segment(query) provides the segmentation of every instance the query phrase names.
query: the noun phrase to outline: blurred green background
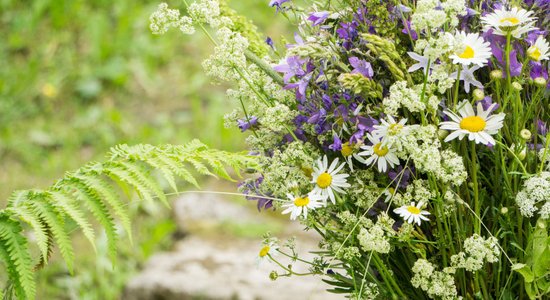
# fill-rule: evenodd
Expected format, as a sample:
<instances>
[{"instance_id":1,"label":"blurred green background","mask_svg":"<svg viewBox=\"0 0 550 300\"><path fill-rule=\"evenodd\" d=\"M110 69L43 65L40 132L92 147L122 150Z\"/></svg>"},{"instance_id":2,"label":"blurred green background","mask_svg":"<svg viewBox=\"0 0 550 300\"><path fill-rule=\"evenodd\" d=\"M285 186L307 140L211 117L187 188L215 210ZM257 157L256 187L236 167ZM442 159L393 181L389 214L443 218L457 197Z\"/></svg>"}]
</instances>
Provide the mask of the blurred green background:
<instances>
[{"instance_id":1,"label":"blurred green background","mask_svg":"<svg viewBox=\"0 0 550 300\"><path fill-rule=\"evenodd\" d=\"M235 129L223 129L223 115L237 105L223 95L226 87L212 85L204 75L200 62L209 55L212 47L203 35L185 36L175 30L163 36L153 36L148 29L150 15L159 3L155 1L135 0L34 0L0 0L0 187L0 199L5 200L13 190L45 187L69 170L74 170L89 160L101 160L110 147L120 143L179 144L198 138L210 146L226 150L244 150L243 135ZM39 299L116 299L127 279L152 252L169 246L175 227L166 210L153 207L132 207L137 225L135 245L121 244L121 257L115 271L102 253L101 242L97 258L87 244L76 237L78 260L77 274L72 278L55 257L50 265L39 273ZM262 31L276 38L285 32L284 22L274 22L275 10L267 5L269 0L240 0L230 3L235 10L253 19ZM169 6L183 8L182 2L172 1Z\"/></svg>"}]
</instances>

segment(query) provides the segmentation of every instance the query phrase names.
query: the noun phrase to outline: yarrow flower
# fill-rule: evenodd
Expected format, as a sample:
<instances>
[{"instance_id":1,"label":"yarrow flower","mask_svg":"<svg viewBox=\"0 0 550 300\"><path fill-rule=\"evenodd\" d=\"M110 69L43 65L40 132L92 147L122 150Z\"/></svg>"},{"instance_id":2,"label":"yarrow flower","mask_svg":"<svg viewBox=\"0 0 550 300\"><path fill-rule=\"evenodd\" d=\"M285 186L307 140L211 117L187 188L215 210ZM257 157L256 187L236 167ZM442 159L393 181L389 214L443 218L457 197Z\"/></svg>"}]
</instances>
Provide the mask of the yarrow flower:
<instances>
[{"instance_id":1,"label":"yarrow flower","mask_svg":"<svg viewBox=\"0 0 550 300\"><path fill-rule=\"evenodd\" d=\"M495 34L498 35L505 36L509 33L516 38L520 38L523 34L531 31L535 29L534 25L536 21L536 17L532 17L533 13L532 11L528 11L514 7L510 10L503 7L481 18L482 22L484 25L484 32L493 29Z\"/></svg>"},{"instance_id":2,"label":"yarrow flower","mask_svg":"<svg viewBox=\"0 0 550 300\"><path fill-rule=\"evenodd\" d=\"M550 45L548 41L546 41L542 35L539 35L537 39L533 45L527 50L527 55L533 60L539 62L543 60L548 60L550 57Z\"/></svg>"},{"instance_id":3,"label":"yarrow flower","mask_svg":"<svg viewBox=\"0 0 550 300\"><path fill-rule=\"evenodd\" d=\"M487 63L492 54L490 46L490 43L486 42L478 33L467 33L460 31L455 36L455 40L458 44L456 48L459 50L449 57L453 59L453 63L468 66L471 64L475 64L481 67Z\"/></svg>"},{"instance_id":4,"label":"yarrow flower","mask_svg":"<svg viewBox=\"0 0 550 300\"><path fill-rule=\"evenodd\" d=\"M421 200L416 206L414 201L410 205L406 205L393 210L394 212L402 217L406 221L411 224L414 222L418 225L421 225L421 220L428 221L430 220L425 216L431 214L427 211L421 210L424 204Z\"/></svg>"},{"instance_id":5,"label":"yarrow flower","mask_svg":"<svg viewBox=\"0 0 550 300\"><path fill-rule=\"evenodd\" d=\"M317 165L313 169L313 180L310 182L316 184L312 192L319 195L325 201L329 198L334 205L335 203L335 196L334 192L339 193L346 193L342 188L347 188L351 185L348 183L346 178L349 177L349 174L337 174L342 170L345 165L345 163L338 165L339 159L337 158L329 165L327 155L317 161Z\"/></svg>"},{"instance_id":6,"label":"yarrow flower","mask_svg":"<svg viewBox=\"0 0 550 300\"><path fill-rule=\"evenodd\" d=\"M472 105L467 101L465 100L458 105L459 108L458 115L450 111L446 110L443 112L453 120L451 121L442 122L440 126L441 129L454 131L445 138L445 142L448 142L458 137L461 141L467 134L469 140L486 145L495 145L496 143L492 136L497 133L500 128L502 128L505 115L504 113L489 116L494 108L498 104L494 103L486 110L483 109L482 103L477 103L477 115L474 111Z\"/></svg>"},{"instance_id":7,"label":"yarrow flower","mask_svg":"<svg viewBox=\"0 0 550 300\"><path fill-rule=\"evenodd\" d=\"M295 220L301 215L303 215L304 219L307 218L308 213L308 209L311 210L321 207L324 205L322 197L319 194L311 193L303 197L301 196L294 196L291 194L287 194L288 199L289 197L290 202L282 204L283 209L282 214L286 214L290 213L290 219Z\"/></svg>"},{"instance_id":8,"label":"yarrow flower","mask_svg":"<svg viewBox=\"0 0 550 300\"><path fill-rule=\"evenodd\" d=\"M395 153L395 149L383 144L379 138L374 137L370 134L367 134L367 137L372 144L373 145L366 145L361 147L364 151L357 154L360 156L368 156L368 158L362 162L369 166L372 165L377 164L377 168L379 172L386 172L388 169L388 165L392 168L400 164L398 157Z\"/></svg>"}]
</instances>

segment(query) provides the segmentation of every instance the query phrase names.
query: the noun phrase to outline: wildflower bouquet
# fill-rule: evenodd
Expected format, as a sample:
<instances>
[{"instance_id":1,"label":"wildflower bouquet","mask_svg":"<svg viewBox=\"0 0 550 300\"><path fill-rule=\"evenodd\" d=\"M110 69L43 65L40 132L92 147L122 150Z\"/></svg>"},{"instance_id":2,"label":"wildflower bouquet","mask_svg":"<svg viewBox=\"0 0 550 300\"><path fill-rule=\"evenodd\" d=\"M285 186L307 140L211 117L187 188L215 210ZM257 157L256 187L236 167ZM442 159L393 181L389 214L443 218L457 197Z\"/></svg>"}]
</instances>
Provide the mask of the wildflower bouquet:
<instances>
[{"instance_id":1,"label":"wildflower bouquet","mask_svg":"<svg viewBox=\"0 0 550 300\"><path fill-rule=\"evenodd\" d=\"M368 0L319 0L302 7L290 0L271 0L269 5L296 28L295 42L265 40L253 24L231 10L223 0L201 0L185 4L186 16L162 3L151 17L151 29L158 34L174 27L189 35L199 28L214 44L213 55L202 63L207 73L217 80L235 82L226 95L238 102L240 108L226 116L227 125L236 125L246 134L251 153L260 161L256 176L240 184L241 191L261 209L277 209L317 233L323 238L313 260L302 259L291 242L283 243L268 236L258 257L282 269L271 273L271 277L303 275L294 271L293 264L309 264L309 274L320 275L334 293L343 293L353 299L542 299L550 295L550 134L548 129L550 84L548 80L550 1L540 0L510 1L444 0L390 1Z\"/></svg>"}]
</instances>

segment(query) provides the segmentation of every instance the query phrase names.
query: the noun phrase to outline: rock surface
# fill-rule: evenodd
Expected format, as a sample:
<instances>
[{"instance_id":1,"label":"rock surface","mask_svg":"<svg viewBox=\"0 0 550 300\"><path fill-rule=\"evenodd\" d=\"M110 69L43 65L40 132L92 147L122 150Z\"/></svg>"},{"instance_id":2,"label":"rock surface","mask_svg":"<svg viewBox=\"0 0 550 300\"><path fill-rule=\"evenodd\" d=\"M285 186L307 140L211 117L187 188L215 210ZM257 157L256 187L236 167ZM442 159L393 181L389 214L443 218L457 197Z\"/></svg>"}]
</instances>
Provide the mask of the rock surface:
<instances>
[{"instance_id":1,"label":"rock surface","mask_svg":"<svg viewBox=\"0 0 550 300\"><path fill-rule=\"evenodd\" d=\"M252 226L265 222L265 216L259 215L254 211L221 198L202 194L188 194L174 202L174 212L178 226L187 233L187 237L177 242L172 251L153 255L146 264L144 270L128 283L123 299L134 300L210 299L271 300L300 299L317 299L321 300L344 299L339 295L331 294L325 291L328 286L323 283L319 277L308 276L283 278L272 281L267 277L272 270L281 271L274 263L265 261L258 263L257 259L261 238L249 239L236 237L226 233L217 235L205 234L200 230L194 233L198 227L208 227L214 224L224 224L227 220ZM317 241L315 236L304 234L298 226L285 222L283 236L297 235L297 251L303 255L309 250L316 249ZM296 265L292 268L297 272L308 271L305 266Z\"/></svg>"}]
</instances>

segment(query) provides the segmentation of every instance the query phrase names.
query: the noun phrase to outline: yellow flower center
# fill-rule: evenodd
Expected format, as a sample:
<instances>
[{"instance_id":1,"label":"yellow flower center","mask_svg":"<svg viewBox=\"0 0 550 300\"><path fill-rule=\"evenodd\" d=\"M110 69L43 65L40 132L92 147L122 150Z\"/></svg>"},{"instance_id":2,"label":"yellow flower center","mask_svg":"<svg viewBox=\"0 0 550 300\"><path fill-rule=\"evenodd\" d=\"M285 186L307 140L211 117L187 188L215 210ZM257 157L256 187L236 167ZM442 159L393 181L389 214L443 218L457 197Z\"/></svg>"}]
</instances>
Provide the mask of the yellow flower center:
<instances>
[{"instance_id":1,"label":"yellow flower center","mask_svg":"<svg viewBox=\"0 0 550 300\"><path fill-rule=\"evenodd\" d=\"M270 250L270 247L269 246L265 246L260 250L259 255L259 257L263 257L267 256Z\"/></svg>"},{"instance_id":2,"label":"yellow flower center","mask_svg":"<svg viewBox=\"0 0 550 300\"><path fill-rule=\"evenodd\" d=\"M418 215L421 213L421 210L418 208L414 206L408 206L407 209L407 211L411 213L411 214Z\"/></svg>"},{"instance_id":3,"label":"yellow flower center","mask_svg":"<svg viewBox=\"0 0 550 300\"><path fill-rule=\"evenodd\" d=\"M310 201L309 197L302 197L304 198L299 197L294 200L294 202L295 206L299 207L303 207L308 205Z\"/></svg>"},{"instance_id":4,"label":"yellow flower center","mask_svg":"<svg viewBox=\"0 0 550 300\"><path fill-rule=\"evenodd\" d=\"M518 18L512 17L508 17L506 18L502 18L500 21L500 23L504 23L508 22L512 24L512 25L516 25L520 23L520 20Z\"/></svg>"},{"instance_id":5,"label":"yellow flower center","mask_svg":"<svg viewBox=\"0 0 550 300\"><path fill-rule=\"evenodd\" d=\"M374 152L377 156L382 157L386 155L389 151L388 147L384 146L383 147L381 143L379 143L375 145L373 149Z\"/></svg>"},{"instance_id":6,"label":"yellow flower center","mask_svg":"<svg viewBox=\"0 0 550 300\"><path fill-rule=\"evenodd\" d=\"M391 124L388 128L388 134L391 135L395 135L399 133L403 128L404 126L402 124L396 123L395 124Z\"/></svg>"},{"instance_id":7,"label":"yellow flower center","mask_svg":"<svg viewBox=\"0 0 550 300\"><path fill-rule=\"evenodd\" d=\"M472 47L468 46L466 46L465 49L462 54L458 55L461 58L465 59L469 59L474 58L475 54L475 52Z\"/></svg>"},{"instance_id":8,"label":"yellow flower center","mask_svg":"<svg viewBox=\"0 0 550 300\"><path fill-rule=\"evenodd\" d=\"M461 120L460 124L460 128L466 130L470 132L479 132L483 130L486 126L486 122L481 117L477 116L469 116Z\"/></svg>"},{"instance_id":9,"label":"yellow flower center","mask_svg":"<svg viewBox=\"0 0 550 300\"><path fill-rule=\"evenodd\" d=\"M353 154L353 149L349 144L348 142L347 142L342 145L341 154L345 157L347 157Z\"/></svg>"},{"instance_id":10,"label":"yellow flower center","mask_svg":"<svg viewBox=\"0 0 550 300\"><path fill-rule=\"evenodd\" d=\"M332 182L332 177L330 174L326 173L323 173L319 175L317 179L317 184L320 188L324 189L330 186Z\"/></svg>"},{"instance_id":11,"label":"yellow flower center","mask_svg":"<svg viewBox=\"0 0 550 300\"><path fill-rule=\"evenodd\" d=\"M533 46L529 49L528 50L528 54L533 60L538 61L539 61L542 54L539 48L535 46Z\"/></svg>"}]
</instances>

